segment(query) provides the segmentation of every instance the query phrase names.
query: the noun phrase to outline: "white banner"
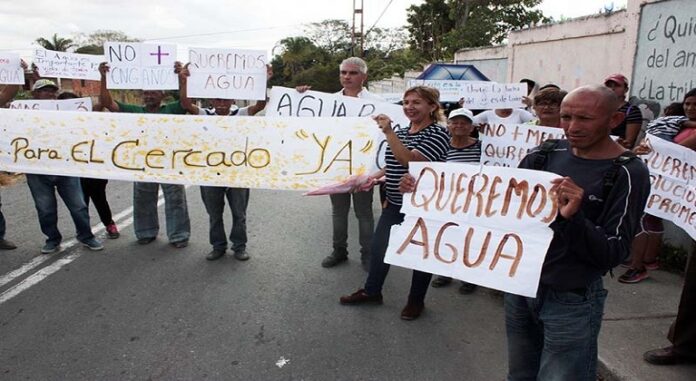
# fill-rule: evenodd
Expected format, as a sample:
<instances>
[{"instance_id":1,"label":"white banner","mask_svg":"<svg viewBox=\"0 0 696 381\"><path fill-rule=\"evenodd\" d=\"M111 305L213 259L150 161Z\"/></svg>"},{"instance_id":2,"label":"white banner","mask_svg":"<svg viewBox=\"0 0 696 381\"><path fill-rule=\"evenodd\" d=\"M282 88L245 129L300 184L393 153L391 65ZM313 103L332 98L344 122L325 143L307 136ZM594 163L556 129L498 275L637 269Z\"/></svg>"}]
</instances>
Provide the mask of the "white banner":
<instances>
[{"instance_id":1,"label":"white banner","mask_svg":"<svg viewBox=\"0 0 696 381\"><path fill-rule=\"evenodd\" d=\"M518 108L525 107L522 101L522 97L527 95L527 87L526 83L517 83L501 84L493 82L479 81L435 80L410 80L408 83L409 87L420 85L436 88L440 91L440 102L456 102L463 101L462 107L474 110L483 109Z\"/></svg>"},{"instance_id":2,"label":"white banner","mask_svg":"<svg viewBox=\"0 0 696 381\"><path fill-rule=\"evenodd\" d=\"M380 133L371 120L364 118L274 118L115 113L32 111L0 109L0 170L15 172L47 174L151 182L294 190L308 190L342 181L353 175L366 174L373 163L377 148L376 137Z\"/></svg>"},{"instance_id":3,"label":"white banner","mask_svg":"<svg viewBox=\"0 0 696 381\"><path fill-rule=\"evenodd\" d=\"M92 100L88 96L83 98L78 98L59 100L16 100L12 102L9 107L11 109L38 110L69 111L92 111Z\"/></svg>"},{"instance_id":4,"label":"white banner","mask_svg":"<svg viewBox=\"0 0 696 381\"><path fill-rule=\"evenodd\" d=\"M188 96L192 98L212 98L262 100L266 100L267 62L266 52L261 50L226 49L193 48L189 49L189 69L191 74L187 82L187 88Z\"/></svg>"},{"instance_id":5,"label":"white banner","mask_svg":"<svg viewBox=\"0 0 696 381\"><path fill-rule=\"evenodd\" d=\"M266 116L321 117L362 117L383 114L388 115L394 122L393 129L408 128L410 123L404 114L402 106L385 102L314 91L298 92L295 89L275 86L271 89L269 101L266 108ZM384 154L387 147L383 134L379 140L376 168L384 168ZM332 129L335 127L327 124L326 128Z\"/></svg>"},{"instance_id":6,"label":"white banner","mask_svg":"<svg viewBox=\"0 0 696 381\"><path fill-rule=\"evenodd\" d=\"M393 226L385 259L387 263L431 273L443 275L511 293L531 297L536 295L544 259L554 233L548 226L557 216L557 207L550 193L551 181L559 176L547 172L452 163L412 162L408 170L417 180L415 192L404 194L402 211L407 216L402 224Z\"/></svg>"},{"instance_id":7,"label":"white banner","mask_svg":"<svg viewBox=\"0 0 696 381\"><path fill-rule=\"evenodd\" d=\"M560 128L547 127L524 124L520 125L510 124L491 125L485 124L480 127L480 134L479 138L482 143L481 162L486 165L510 167L517 167L521 161L527 154L529 150L538 146L544 141L548 139L565 139L564 130Z\"/></svg>"},{"instance_id":8,"label":"white banner","mask_svg":"<svg viewBox=\"0 0 696 381\"><path fill-rule=\"evenodd\" d=\"M174 66L176 59L176 45L170 44L158 44L127 42L106 42L104 46L105 58L111 69L106 75L108 89L115 89L170 90L178 88L178 77L174 70Z\"/></svg>"},{"instance_id":9,"label":"white banner","mask_svg":"<svg viewBox=\"0 0 696 381\"><path fill-rule=\"evenodd\" d=\"M12 84L21 85L25 84L24 71L21 66L19 54L12 53L0 52L0 84Z\"/></svg>"},{"instance_id":10,"label":"white banner","mask_svg":"<svg viewBox=\"0 0 696 381\"><path fill-rule=\"evenodd\" d=\"M696 153L690 149L664 140L648 134L647 139L653 151L642 158L645 162L650 172L651 184L651 192L646 205L645 212L670 221L686 231L696 241Z\"/></svg>"},{"instance_id":11,"label":"white banner","mask_svg":"<svg viewBox=\"0 0 696 381\"><path fill-rule=\"evenodd\" d=\"M70 78L100 81L100 75L98 69L100 63L104 61L104 56L61 52L42 49L35 49L34 53L33 62L38 68L39 73L42 77L61 78Z\"/></svg>"}]
</instances>

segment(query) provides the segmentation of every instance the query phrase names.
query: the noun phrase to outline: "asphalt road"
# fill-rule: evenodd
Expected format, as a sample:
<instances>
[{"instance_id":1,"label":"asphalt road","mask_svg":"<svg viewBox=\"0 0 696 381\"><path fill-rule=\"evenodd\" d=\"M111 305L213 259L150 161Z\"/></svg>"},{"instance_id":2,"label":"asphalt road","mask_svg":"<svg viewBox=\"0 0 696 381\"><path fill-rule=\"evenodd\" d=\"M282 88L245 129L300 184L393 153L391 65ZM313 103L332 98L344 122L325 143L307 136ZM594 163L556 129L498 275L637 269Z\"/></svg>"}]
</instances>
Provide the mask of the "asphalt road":
<instances>
[{"instance_id":1,"label":"asphalt road","mask_svg":"<svg viewBox=\"0 0 696 381\"><path fill-rule=\"evenodd\" d=\"M2 210L8 221L8 237L21 247L17 250L0 252L0 380L503 380L507 366L501 296L484 289L466 297L457 293L456 286L430 290L424 315L416 321L400 321L399 314L406 301L411 271L392 266L384 291L384 306L340 306L338 296L355 291L367 277L359 265L356 220L351 216L350 261L330 270L320 267L321 259L331 251L330 203L327 197L304 197L295 192L252 190L248 214L250 261L238 262L230 254L217 262L206 261L208 220L196 186L187 191L193 234L188 248L176 249L167 244L163 225L157 241L145 246L136 245L130 220L132 185L114 181L107 187L113 212L120 217L121 239L105 240L106 250L92 253L78 244L46 257L39 253L43 240L29 191L23 182L2 189ZM59 220L65 243L74 236L74 227L62 204ZM95 209L91 209L92 225L100 227ZM164 224L162 207L160 221Z\"/></svg>"}]
</instances>

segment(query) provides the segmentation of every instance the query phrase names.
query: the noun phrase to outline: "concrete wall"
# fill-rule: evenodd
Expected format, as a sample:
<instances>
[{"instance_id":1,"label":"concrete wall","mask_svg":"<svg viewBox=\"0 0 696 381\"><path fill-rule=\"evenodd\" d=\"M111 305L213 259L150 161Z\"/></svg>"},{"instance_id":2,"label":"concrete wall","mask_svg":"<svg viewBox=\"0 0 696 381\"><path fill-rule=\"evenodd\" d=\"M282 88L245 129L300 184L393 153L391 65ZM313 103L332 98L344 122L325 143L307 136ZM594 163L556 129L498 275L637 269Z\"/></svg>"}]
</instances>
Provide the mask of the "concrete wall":
<instances>
[{"instance_id":1,"label":"concrete wall","mask_svg":"<svg viewBox=\"0 0 696 381\"><path fill-rule=\"evenodd\" d=\"M487 77L492 81L499 82L506 82L507 78L508 65L507 46L494 46L490 47L463 49L456 52L454 63L459 64L469 64L473 65Z\"/></svg>"}]
</instances>

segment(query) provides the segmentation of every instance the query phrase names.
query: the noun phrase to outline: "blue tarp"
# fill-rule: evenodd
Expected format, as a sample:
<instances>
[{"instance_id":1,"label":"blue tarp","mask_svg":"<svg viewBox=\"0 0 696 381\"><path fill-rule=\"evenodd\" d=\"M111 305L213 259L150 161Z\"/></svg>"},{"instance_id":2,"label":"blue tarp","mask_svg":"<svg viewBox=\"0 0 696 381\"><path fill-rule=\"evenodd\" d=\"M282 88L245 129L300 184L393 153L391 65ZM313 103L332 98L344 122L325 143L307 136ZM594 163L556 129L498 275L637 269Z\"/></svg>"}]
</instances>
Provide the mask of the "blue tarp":
<instances>
[{"instance_id":1,"label":"blue tarp","mask_svg":"<svg viewBox=\"0 0 696 381\"><path fill-rule=\"evenodd\" d=\"M417 77L417 79L426 80L457 80L480 81L489 81L489 79L472 65L462 64L438 64L440 63L431 65Z\"/></svg>"}]
</instances>

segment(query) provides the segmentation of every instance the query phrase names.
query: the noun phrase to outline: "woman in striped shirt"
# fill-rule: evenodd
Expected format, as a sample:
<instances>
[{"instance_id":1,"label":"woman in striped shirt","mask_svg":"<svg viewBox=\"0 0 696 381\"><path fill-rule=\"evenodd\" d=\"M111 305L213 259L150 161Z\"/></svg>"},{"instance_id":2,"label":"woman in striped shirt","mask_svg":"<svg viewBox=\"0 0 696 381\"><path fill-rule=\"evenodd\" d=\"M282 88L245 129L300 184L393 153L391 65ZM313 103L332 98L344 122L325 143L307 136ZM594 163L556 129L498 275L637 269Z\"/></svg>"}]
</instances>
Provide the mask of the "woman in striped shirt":
<instances>
[{"instance_id":1,"label":"woman in striped shirt","mask_svg":"<svg viewBox=\"0 0 696 381\"><path fill-rule=\"evenodd\" d=\"M369 274L364 286L352 294L340 297L340 303L346 305L371 304L381 304L383 299L381 291L390 266L383 262L392 226L403 222L405 216L401 212L402 194L399 190L399 181L408 171L408 164L412 161L444 161L449 148L449 138L447 132L438 122L441 118L442 113L439 101L439 92L435 89L423 86L417 86L409 89L404 93L403 106L404 113L410 122L409 126L396 131L392 129L392 121L385 115L381 114L374 118L385 135L388 145L386 152L386 168L372 178L386 175L386 204L379 219L371 244L371 256ZM407 304L401 312L401 319L412 320L418 318L424 309L424 300L432 274L414 270Z\"/></svg>"}]
</instances>

